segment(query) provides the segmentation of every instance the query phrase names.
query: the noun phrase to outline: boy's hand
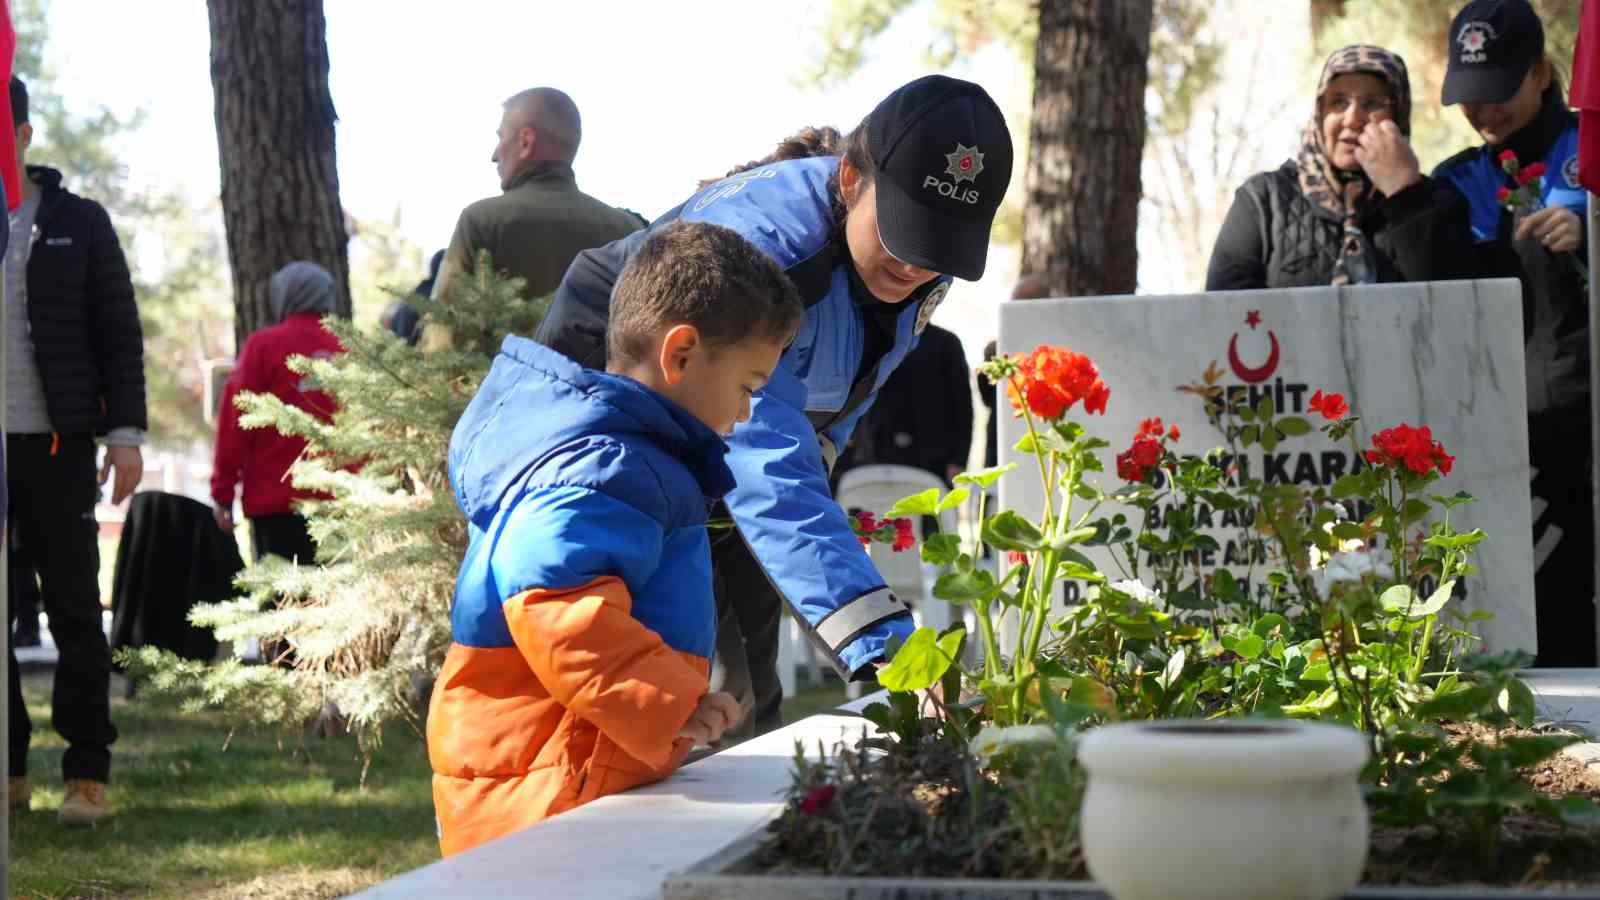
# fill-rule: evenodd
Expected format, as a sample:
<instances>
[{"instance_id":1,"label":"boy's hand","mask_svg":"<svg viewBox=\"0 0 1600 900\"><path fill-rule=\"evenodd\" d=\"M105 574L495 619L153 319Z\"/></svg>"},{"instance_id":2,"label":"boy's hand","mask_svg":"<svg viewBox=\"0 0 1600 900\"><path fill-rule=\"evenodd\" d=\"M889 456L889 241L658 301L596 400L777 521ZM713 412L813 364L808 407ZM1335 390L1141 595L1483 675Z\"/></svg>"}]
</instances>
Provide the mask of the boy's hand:
<instances>
[{"instance_id":1,"label":"boy's hand","mask_svg":"<svg viewBox=\"0 0 1600 900\"><path fill-rule=\"evenodd\" d=\"M738 722L742 714L738 701L733 695L723 692L710 692L701 697L696 708L674 737L693 741L696 746L708 745L720 739L724 732Z\"/></svg>"}]
</instances>

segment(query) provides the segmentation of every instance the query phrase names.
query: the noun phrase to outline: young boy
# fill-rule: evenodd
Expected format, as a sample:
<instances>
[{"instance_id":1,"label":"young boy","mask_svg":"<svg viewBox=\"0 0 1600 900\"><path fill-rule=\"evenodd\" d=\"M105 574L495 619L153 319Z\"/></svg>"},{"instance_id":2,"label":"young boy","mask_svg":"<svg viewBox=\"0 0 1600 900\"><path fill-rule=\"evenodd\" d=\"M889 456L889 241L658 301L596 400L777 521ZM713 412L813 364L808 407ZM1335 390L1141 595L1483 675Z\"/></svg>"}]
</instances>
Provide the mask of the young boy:
<instances>
[{"instance_id":1,"label":"young boy","mask_svg":"<svg viewBox=\"0 0 1600 900\"><path fill-rule=\"evenodd\" d=\"M693 746L713 742L742 715L732 695L707 692L716 621L706 521L708 506L734 486L722 437L749 416L750 396L765 384L805 314L795 288L769 258L727 227L683 223L664 228L647 241L616 282L607 332L608 369L592 371L531 340L510 336L454 433L449 453L450 482L469 521L470 543L458 577L452 612L453 641L432 697L427 730L441 848L446 857L600 797L662 778L676 769Z\"/></svg>"}]
</instances>

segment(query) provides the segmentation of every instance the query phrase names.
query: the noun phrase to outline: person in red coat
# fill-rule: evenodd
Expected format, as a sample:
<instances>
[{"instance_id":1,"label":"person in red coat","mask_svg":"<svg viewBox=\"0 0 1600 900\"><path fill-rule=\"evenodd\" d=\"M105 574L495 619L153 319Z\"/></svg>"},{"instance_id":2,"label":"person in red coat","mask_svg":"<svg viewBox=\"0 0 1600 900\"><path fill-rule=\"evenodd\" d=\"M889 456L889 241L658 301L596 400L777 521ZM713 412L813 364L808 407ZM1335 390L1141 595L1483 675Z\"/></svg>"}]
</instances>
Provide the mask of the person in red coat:
<instances>
[{"instance_id":1,"label":"person in red coat","mask_svg":"<svg viewBox=\"0 0 1600 900\"><path fill-rule=\"evenodd\" d=\"M343 351L336 337L322 326L321 317L333 311L336 289L332 276L316 262L300 261L287 264L271 277L270 304L276 324L253 332L246 340L223 394L216 441L211 489L216 522L225 532L234 530L233 505L237 486L243 483L242 510L251 523L252 542L257 560L269 554L310 564L316 553L305 519L294 509L298 500L319 498L318 494L293 487L288 469L305 452L304 438L286 436L273 428L241 429L235 399L240 392L271 393L286 403L305 410L323 421L330 421L336 407L330 396L307 385L307 378L290 370L286 361L295 356L326 358Z\"/></svg>"}]
</instances>

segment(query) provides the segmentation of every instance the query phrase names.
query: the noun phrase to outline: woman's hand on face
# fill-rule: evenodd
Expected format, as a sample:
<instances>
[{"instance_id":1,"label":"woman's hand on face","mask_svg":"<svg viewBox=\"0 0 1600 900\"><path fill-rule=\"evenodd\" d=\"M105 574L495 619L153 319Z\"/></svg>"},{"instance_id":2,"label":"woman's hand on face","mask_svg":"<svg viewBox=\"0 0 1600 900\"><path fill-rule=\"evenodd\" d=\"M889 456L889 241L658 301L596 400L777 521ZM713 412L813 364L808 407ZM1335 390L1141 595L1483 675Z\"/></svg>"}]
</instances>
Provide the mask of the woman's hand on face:
<instances>
[{"instance_id":1,"label":"woman's hand on face","mask_svg":"<svg viewBox=\"0 0 1600 900\"><path fill-rule=\"evenodd\" d=\"M1378 191L1388 198L1421 180L1419 161L1409 143L1393 121L1385 120L1368 123L1361 133L1355 155L1363 170Z\"/></svg>"},{"instance_id":2,"label":"woman's hand on face","mask_svg":"<svg viewBox=\"0 0 1600 900\"><path fill-rule=\"evenodd\" d=\"M1551 252L1569 252L1579 249L1582 236L1582 224L1577 214L1566 206L1557 205L1547 207L1528 216L1518 224L1513 236L1517 242L1534 236Z\"/></svg>"}]
</instances>

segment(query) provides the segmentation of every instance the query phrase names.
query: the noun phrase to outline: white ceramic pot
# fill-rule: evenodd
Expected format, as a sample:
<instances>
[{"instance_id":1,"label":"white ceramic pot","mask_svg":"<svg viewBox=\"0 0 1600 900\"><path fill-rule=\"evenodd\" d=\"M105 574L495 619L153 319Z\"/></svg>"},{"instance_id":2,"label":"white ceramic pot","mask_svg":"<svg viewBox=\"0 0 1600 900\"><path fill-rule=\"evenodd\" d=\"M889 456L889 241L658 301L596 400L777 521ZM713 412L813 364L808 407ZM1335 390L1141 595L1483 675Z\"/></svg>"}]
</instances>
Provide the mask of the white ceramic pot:
<instances>
[{"instance_id":1,"label":"white ceramic pot","mask_svg":"<svg viewBox=\"0 0 1600 900\"><path fill-rule=\"evenodd\" d=\"M1316 900L1339 897L1359 880L1368 850L1368 816L1356 778L1368 755L1367 741L1359 732L1339 726L1293 721L1168 720L1116 724L1091 730L1082 737L1077 755L1090 776L1081 818L1082 841L1090 875L1116 900L1166 900L1170 898L1249 900Z\"/></svg>"}]
</instances>

